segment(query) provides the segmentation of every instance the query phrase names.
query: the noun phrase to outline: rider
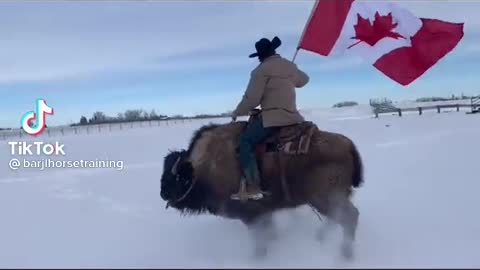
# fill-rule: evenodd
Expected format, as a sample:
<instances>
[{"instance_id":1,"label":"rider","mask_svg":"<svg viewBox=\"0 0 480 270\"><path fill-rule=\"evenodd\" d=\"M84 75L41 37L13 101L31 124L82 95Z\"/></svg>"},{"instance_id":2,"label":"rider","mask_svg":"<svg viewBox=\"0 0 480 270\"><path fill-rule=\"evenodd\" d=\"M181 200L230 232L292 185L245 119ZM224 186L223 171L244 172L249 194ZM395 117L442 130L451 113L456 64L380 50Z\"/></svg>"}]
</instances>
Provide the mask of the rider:
<instances>
[{"instance_id":1,"label":"rider","mask_svg":"<svg viewBox=\"0 0 480 270\"><path fill-rule=\"evenodd\" d=\"M263 198L263 193L260 187L260 178L258 175L257 165L253 151L256 144L262 141L274 133L273 132L280 127L301 123L304 119L297 109L295 88L300 88L304 86L308 83L309 79L308 75L299 69L295 64L276 53L276 49L281 45L281 41L278 37L274 37L271 41L265 37L255 43L256 52L250 55L249 58L258 57L260 64L250 73L250 80L242 99L232 114L232 120L236 121L237 116L243 116L248 115L250 111L260 105L262 109L262 113L251 123L247 127L243 132L240 139L239 150L239 158L243 173L242 184L238 193L233 195L231 199L252 199L257 200Z\"/></svg>"}]
</instances>

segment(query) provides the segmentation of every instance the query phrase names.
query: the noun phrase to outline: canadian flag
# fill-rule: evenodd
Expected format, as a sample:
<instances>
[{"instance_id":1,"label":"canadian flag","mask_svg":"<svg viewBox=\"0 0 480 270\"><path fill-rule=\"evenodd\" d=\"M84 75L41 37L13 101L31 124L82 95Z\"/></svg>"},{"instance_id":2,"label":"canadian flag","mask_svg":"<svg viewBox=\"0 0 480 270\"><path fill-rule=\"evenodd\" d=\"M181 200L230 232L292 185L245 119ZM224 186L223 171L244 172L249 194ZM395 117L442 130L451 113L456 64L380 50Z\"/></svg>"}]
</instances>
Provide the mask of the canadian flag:
<instances>
[{"instance_id":1,"label":"canadian flag","mask_svg":"<svg viewBox=\"0 0 480 270\"><path fill-rule=\"evenodd\" d=\"M388 77L403 85L408 85L419 77L457 46L459 42L463 37L463 23L452 23L435 19L419 18L408 11L391 2L342 0L317 0L305 28L299 44L299 48L326 56L346 53L359 55Z\"/></svg>"}]
</instances>

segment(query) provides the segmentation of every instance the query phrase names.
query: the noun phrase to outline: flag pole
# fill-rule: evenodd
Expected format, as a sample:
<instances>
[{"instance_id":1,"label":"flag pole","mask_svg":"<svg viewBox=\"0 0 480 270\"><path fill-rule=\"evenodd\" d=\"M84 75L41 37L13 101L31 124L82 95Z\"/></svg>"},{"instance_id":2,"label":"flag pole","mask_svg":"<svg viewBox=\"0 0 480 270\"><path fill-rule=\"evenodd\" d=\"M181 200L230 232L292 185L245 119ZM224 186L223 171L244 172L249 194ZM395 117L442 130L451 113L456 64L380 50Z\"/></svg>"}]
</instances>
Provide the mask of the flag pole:
<instances>
[{"instance_id":1,"label":"flag pole","mask_svg":"<svg viewBox=\"0 0 480 270\"><path fill-rule=\"evenodd\" d=\"M300 49L300 47L297 47L292 60L292 63L295 62L296 57Z\"/></svg>"},{"instance_id":2,"label":"flag pole","mask_svg":"<svg viewBox=\"0 0 480 270\"><path fill-rule=\"evenodd\" d=\"M306 29L306 28L310 21L316 8L318 4L319 0L316 0L314 6L313 6L308 19L305 24L303 30L297 45L297 47L293 57L292 62L294 62L298 53L300 49L300 44L304 36Z\"/></svg>"}]
</instances>

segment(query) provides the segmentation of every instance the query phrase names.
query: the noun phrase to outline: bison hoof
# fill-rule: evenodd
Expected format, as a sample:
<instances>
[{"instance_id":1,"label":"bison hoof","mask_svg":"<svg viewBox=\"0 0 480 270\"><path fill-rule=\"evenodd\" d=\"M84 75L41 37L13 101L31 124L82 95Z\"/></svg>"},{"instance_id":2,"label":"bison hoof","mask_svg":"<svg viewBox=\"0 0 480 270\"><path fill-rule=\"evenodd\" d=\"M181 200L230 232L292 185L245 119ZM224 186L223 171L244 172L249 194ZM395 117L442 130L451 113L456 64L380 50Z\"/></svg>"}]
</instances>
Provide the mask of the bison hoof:
<instances>
[{"instance_id":1,"label":"bison hoof","mask_svg":"<svg viewBox=\"0 0 480 270\"><path fill-rule=\"evenodd\" d=\"M350 244L343 244L341 250L341 254L343 258L344 259L348 261L349 261L353 260L354 256L353 246Z\"/></svg>"},{"instance_id":2,"label":"bison hoof","mask_svg":"<svg viewBox=\"0 0 480 270\"><path fill-rule=\"evenodd\" d=\"M268 250L267 252L267 247L259 247L255 249L255 253L254 255L257 260L259 259L263 259L267 256Z\"/></svg>"},{"instance_id":3,"label":"bison hoof","mask_svg":"<svg viewBox=\"0 0 480 270\"><path fill-rule=\"evenodd\" d=\"M326 237L326 233L327 234L325 229L320 229L322 230L318 230L316 234L316 239L320 242L324 242Z\"/></svg>"}]
</instances>

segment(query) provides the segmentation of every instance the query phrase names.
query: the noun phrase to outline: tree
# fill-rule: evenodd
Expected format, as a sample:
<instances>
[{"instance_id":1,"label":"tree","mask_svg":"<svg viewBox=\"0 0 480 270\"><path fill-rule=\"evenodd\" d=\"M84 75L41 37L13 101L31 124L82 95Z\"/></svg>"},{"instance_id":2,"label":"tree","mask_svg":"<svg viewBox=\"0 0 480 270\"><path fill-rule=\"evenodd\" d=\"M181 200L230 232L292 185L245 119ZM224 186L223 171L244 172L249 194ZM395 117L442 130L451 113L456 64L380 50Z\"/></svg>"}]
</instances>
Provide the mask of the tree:
<instances>
[{"instance_id":1,"label":"tree","mask_svg":"<svg viewBox=\"0 0 480 270\"><path fill-rule=\"evenodd\" d=\"M333 107L336 108L346 107L350 106L354 106L358 105L358 103L354 101L346 101L344 102L340 102L334 105Z\"/></svg>"},{"instance_id":2,"label":"tree","mask_svg":"<svg viewBox=\"0 0 480 270\"><path fill-rule=\"evenodd\" d=\"M160 117L156 114L155 110L151 109L153 110L151 111L149 116L151 120L154 120L159 118Z\"/></svg>"},{"instance_id":3,"label":"tree","mask_svg":"<svg viewBox=\"0 0 480 270\"><path fill-rule=\"evenodd\" d=\"M80 125L87 125L88 123L88 121L86 117L84 116L83 115L80 119Z\"/></svg>"},{"instance_id":4,"label":"tree","mask_svg":"<svg viewBox=\"0 0 480 270\"><path fill-rule=\"evenodd\" d=\"M107 119L106 115L102 112L98 111L94 113L92 118L92 122L95 123L101 123L106 121Z\"/></svg>"},{"instance_id":5,"label":"tree","mask_svg":"<svg viewBox=\"0 0 480 270\"><path fill-rule=\"evenodd\" d=\"M122 113L118 113L117 116L117 121L123 121L124 119L124 114Z\"/></svg>"},{"instance_id":6,"label":"tree","mask_svg":"<svg viewBox=\"0 0 480 270\"><path fill-rule=\"evenodd\" d=\"M177 114L170 117L172 119L180 119L184 118L184 116L180 114Z\"/></svg>"},{"instance_id":7,"label":"tree","mask_svg":"<svg viewBox=\"0 0 480 270\"><path fill-rule=\"evenodd\" d=\"M141 119L142 111L143 110L128 110L124 112L125 120L130 121L134 121L139 120Z\"/></svg>"}]
</instances>

